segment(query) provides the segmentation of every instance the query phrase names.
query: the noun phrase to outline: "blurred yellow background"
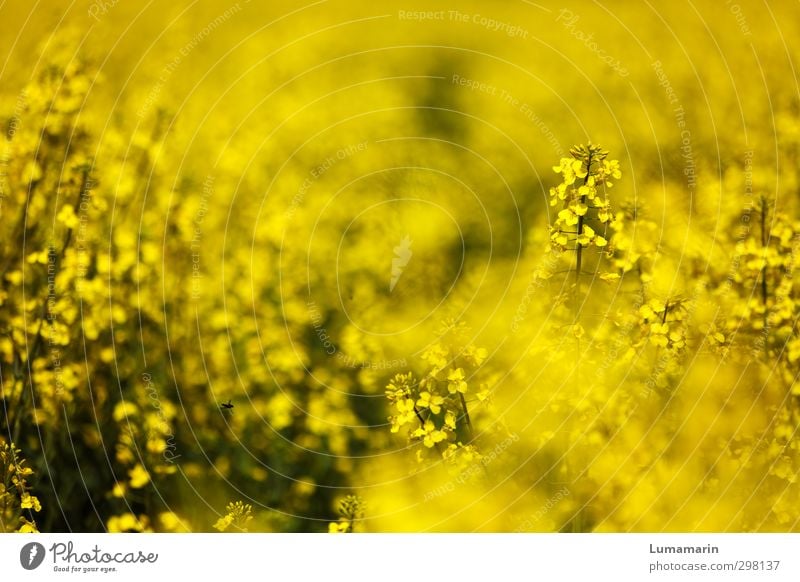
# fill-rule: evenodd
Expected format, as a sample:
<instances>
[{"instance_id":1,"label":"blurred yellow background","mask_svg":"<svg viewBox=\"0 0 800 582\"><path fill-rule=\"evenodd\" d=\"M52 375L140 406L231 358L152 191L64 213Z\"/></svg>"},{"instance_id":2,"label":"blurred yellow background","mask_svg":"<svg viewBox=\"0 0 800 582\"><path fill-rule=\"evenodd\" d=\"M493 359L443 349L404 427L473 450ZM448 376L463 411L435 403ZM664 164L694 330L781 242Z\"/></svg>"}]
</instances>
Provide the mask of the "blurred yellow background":
<instances>
[{"instance_id":1,"label":"blurred yellow background","mask_svg":"<svg viewBox=\"0 0 800 582\"><path fill-rule=\"evenodd\" d=\"M797 4L790 2L468 2L156 2L51 1L0 6L6 33L0 37L0 118L5 121L1 202L0 370L2 375L0 530L59 531L798 531L800 475L797 298L799 97ZM598 220L593 206L562 245L553 242L563 203L549 193L567 178L573 144L601 143L622 174L604 189L610 220ZM576 237L589 223L609 244L586 247L575 286ZM578 162L578 179L606 170Z\"/></svg>"}]
</instances>

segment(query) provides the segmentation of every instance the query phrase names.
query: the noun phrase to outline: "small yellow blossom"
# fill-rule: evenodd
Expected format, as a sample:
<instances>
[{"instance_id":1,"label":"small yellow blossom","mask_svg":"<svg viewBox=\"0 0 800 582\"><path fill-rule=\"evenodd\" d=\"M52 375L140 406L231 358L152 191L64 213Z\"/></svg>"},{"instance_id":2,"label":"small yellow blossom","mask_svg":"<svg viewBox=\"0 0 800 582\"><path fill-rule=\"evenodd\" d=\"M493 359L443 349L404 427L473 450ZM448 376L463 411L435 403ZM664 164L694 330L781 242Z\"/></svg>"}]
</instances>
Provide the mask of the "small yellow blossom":
<instances>
[{"instance_id":1,"label":"small yellow blossom","mask_svg":"<svg viewBox=\"0 0 800 582\"><path fill-rule=\"evenodd\" d=\"M138 464L128 472L129 476L129 483L131 487L135 489L142 488L150 482L150 475L141 464Z\"/></svg>"},{"instance_id":2,"label":"small yellow blossom","mask_svg":"<svg viewBox=\"0 0 800 582\"><path fill-rule=\"evenodd\" d=\"M464 370L461 368L456 368L449 373L447 378L448 382L448 391L452 394L459 393L463 394L467 392L467 385L465 378Z\"/></svg>"},{"instance_id":3,"label":"small yellow blossom","mask_svg":"<svg viewBox=\"0 0 800 582\"><path fill-rule=\"evenodd\" d=\"M417 401L417 406L423 409L428 408L433 414L439 414L441 411L441 406L444 401L444 398L438 395L433 395L429 392L423 391Z\"/></svg>"}]
</instances>

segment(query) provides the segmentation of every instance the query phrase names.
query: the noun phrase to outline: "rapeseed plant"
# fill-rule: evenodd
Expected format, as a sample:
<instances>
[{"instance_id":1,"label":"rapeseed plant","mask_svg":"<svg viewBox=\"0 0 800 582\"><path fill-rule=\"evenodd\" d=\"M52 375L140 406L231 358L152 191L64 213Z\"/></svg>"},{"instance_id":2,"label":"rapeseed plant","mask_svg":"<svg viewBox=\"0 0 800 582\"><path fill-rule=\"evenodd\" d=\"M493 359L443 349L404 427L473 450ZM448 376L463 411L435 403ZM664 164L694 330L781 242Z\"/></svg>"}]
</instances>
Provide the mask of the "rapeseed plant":
<instances>
[{"instance_id":1,"label":"rapeseed plant","mask_svg":"<svg viewBox=\"0 0 800 582\"><path fill-rule=\"evenodd\" d=\"M242 532L247 532L248 523L253 519L252 512L252 506L241 501L236 501L228 504L226 508L226 514L218 520L213 527L221 532L225 532L230 528Z\"/></svg>"},{"instance_id":2,"label":"rapeseed plant","mask_svg":"<svg viewBox=\"0 0 800 582\"><path fill-rule=\"evenodd\" d=\"M720 18L705 23L721 44L709 47L702 34L648 48L660 68L638 62L601 8L586 4L581 21L610 23L597 37L609 54L625 56L625 83L599 61L582 70L587 48L511 4L492 6L493 19L522 24L558 54L544 59L490 31L441 22L381 24L368 4L314 6L288 16L279 4L240 9L198 41L197 22L220 22L212 2L172 19L138 17L138 7L119 2L99 26L51 36L45 18L31 18L22 3L0 10L19 29L41 31L41 59L9 58L0 90L4 129L0 144L0 385L1 515L3 531L798 531L800 406L797 254L800 127L797 98L780 57L798 25L785 6L748 14L754 42L741 42ZM713 66L719 47L731 61L746 63L765 50L758 72L743 66L724 78L697 80L684 57L700 53ZM633 4L614 7L621 21L636 20L640 38L664 37L661 23ZM601 137L611 153L593 144L560 147L585 133ZM665 20L687 21L682 6L658 7ZM269 34L250 34L262 21L274 22ZM469 1L462 10L487 11L486 5ZM699 2L696 14L714 10L712 3ZM125 32L135 16L140 35ZM713 95L701 108L693 95Z\"/></svg>"},{"instance_id":3,"label":"rapeseed plant","mask_svg":"<svg viewBox=\"0 0 800 582\"><path fill-rule=\"evenodd\" d=\"M0 437L0 474L2 478L0 485L0 529L5 533L14 531L22 533L38 533L37 527L33 514L41 511L41 504L36 496L32 495L27 479L33 475L33 469L27 466L26 460L21 456L22 451Z\"/></svg>"},{"instance_id":4,"label":"rapeseed plant","mask_svg":"<svg viewBox=\"0 0 800 582\"><path fill-rule=\"evenodd\" d=\"M338 511L340 516L338 522L331 522L329 525L329 533L354 533L359 523L364 517L366 508L363 499L356 495L348 495L339 502Z\"/></svg>"}]
</instances>

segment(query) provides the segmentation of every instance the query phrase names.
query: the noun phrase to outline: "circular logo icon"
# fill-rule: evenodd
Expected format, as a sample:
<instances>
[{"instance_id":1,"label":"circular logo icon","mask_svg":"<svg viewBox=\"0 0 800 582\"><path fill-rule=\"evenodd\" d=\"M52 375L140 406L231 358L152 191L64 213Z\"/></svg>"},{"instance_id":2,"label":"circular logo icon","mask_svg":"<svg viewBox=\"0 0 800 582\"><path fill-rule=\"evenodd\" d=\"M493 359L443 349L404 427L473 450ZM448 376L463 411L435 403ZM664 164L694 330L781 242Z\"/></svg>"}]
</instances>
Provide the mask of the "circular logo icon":
<instances>
[{"instance_id":1,"label":"circular logo icon","mask_svg":"<svg viewBox=\"0 0 800 582\"><path fill-rule=\"evenodd\" d=\"M40 566L45 557L45 549L43 545L37 542L30 542L23 546L20 552L20 562L23 568L27 570L33 570Z\"/></svg>"}]
</instances>

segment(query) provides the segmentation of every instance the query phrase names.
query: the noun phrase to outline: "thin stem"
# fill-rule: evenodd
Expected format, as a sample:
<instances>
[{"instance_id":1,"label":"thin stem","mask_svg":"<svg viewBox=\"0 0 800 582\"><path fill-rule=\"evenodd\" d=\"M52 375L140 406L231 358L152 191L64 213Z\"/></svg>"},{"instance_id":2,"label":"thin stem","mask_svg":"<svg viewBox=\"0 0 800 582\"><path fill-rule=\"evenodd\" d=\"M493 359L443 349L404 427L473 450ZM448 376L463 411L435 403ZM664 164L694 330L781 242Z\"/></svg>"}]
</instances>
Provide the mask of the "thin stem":
<instances>
[{"instance_id":1,"label":"thin stem","mask_svg":"<svg viewBox=\"0 0 800 582\"><path fill-rule=\"evenodd\" d=\"M470 442L474 438L474 434L471 419L468 410L467 404L465 399L463 393L459 392L460 401L463 409L466 423L469 430Z\"/></svg>"},{"instance_id":2,"label":"thin stem","mask_svg":"<svg viewBox=\"0 0 800 582\"><path fill-rule=\"evenodd\" d=\"M576 286L576 298L579 298L580 284L580 276L582 261L582 245L577 241L576 252L575 284ZM577 226L577 236L579 239L583 232L583 223L584 217L579 215ZM581 204L585 203L585 195L580 198Z\"/></svg>"},{"instance_id":3,"label":"thin stem","mask_svg":"<svg viewBox=\"0 0 800 582\"><path fill-rule=\"evenodd\" d=\"M43 323L52 319L52 315L50 311L50 289L48 280L47 293L42 302L42 309L39 324L32 348L28 352L26 359L28 370L28 377L31 393L35 391L35 384L31 367L35 361L44 342L42 334ZM55 243L49 243L48 261L53 260L53 272L52 277L53 283L60 272L60 265L64 258L71 240L73 228L67 227L60 252L55 253ZM16 442L20 437L21 426L19 422L22 416L26 392L24 387L20 394L15 412L13 425L11 429L12 439ZM81 198L88 184L89 172L88 168L84 168L82 172L82 179L74 209L78 209ZM51 258L51 253L56 256Z\"/></svg>"},{"instance_id":4,"label":"thin stem","mask_svg":"<svg viewBox=\"0 0 800 582\"><path fill-rule=\"evenodd\" d=\"M582 262L582 244L577 240L576 257L575 280L576 291L575 300L575 319L577 323L580 301L580 278ZM584 179L583 186L587 185L591 172L592 156L591 151L588 154L586 164L586 175ZM578 240L582 236L583 232L584 215L579 215L576 229ZM580 196L580 204L585 204L586 200L586 195Z\"/></svg>"},{"instance_id":5,"label":"thin stem","mask_svg":"<svg viewBox=\"0 0 800 582\"><path fill-rule=\"evenodd\" d=\"M761 272L761 298L764 311L763 316L764 332L766 335L768 323L767 302L768 291L767 282L767 270L766 257L764 257L764 261ZM761 215L760 219L761 229L761 238L762 250L767 247L766 215L767 211L767 207L765 198L762 194L761 199ZM766 349L766 341L765 343L765 351Z\"/></svg>"},{"instance_id":6,"label":"thin stem","mask_svg":"<svg viewBox=\"0 0 800 582\"><path fill-rule=\"evenodd\" d=\"M415 403L414 408L414 410L415 414L420 422L420 428L424 428L425 421L424 421L419 410Z\"/></svg>"},{"instance_id":7,"label":"thin stem","mask_svg":"<svg viewBox=\"0 0 800 582\"><path fill-rule=\"evenodd\" d=\"M464 413L464 417L466 422L469 434L470 444L474 439L474 432L471 420L468 409L467 403L463 393L459 392L460 401ZM487 466L481 462L481 464L484 474L488 479L489 473Z\"/></svg>"}]
</instances>

